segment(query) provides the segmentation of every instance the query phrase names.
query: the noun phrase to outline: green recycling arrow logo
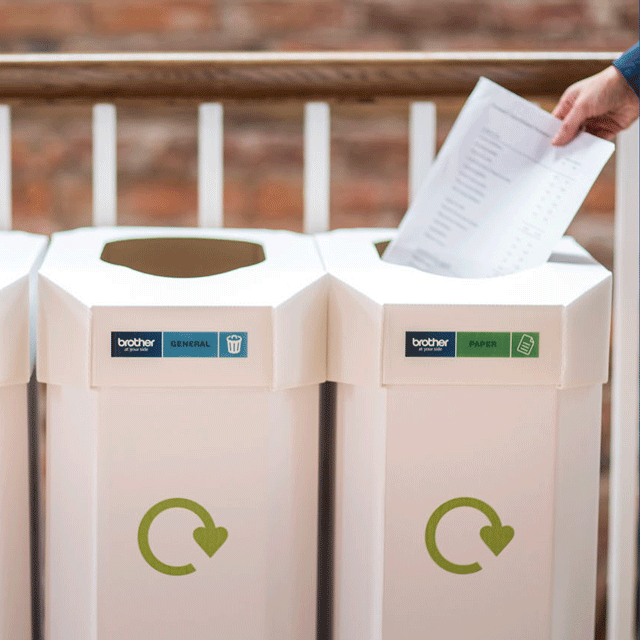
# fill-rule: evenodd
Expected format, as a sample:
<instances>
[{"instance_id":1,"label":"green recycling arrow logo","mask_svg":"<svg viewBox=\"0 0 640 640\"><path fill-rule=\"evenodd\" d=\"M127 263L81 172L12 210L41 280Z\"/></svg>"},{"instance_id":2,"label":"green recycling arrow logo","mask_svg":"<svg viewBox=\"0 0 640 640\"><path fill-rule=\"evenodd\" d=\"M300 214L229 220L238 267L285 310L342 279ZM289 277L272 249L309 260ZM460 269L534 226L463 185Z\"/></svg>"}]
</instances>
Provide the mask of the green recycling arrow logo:
<instances>
[{"instance_id":1,"label":"green recycling arrow logo","mask_svg":"<svg viewBox=\"0 0 640 640\"><path fill-rule=\"evenodd\" d=\"M475 573L483 569L477 562L465 565L455 564L446 559L440 552L436 543L436 529L442 517L450 511L459 507L469 507L477 509L487 516L491 524L482 528L480 532L480 538L497 557L511 541L514 536L514 529L510 526L503 526L499 517L493 508L481 500L469 497L460 497L448 501L439 506L433 513L428 521L425 533L425 540L427 549L434 562L443 569L449 572L462 575Z\"/></svg>"},{"instance_id":2,"label":"green recycling arrow logo","mask_svg":"<svg viewBox=\"0 0 640 640\"><path fill-rule=\"evenodd\" d=\"M194 512L202 521L205 526L194 529L193 536L195 541L210 558L214 555L227 539L228 531L222 527L216 527L212 518L206 509L194 501L182 498L172 498L160 502L149 509L142 519L138 531L138 544L143 557L150 566L161 573L173 576L187 575L196 571L195 567L191 564L179 566L174 566L163 563L153 554L149 544L149 532L152 522L161 513L172 508L182 508Z\"/></svg>"}]
</instances>

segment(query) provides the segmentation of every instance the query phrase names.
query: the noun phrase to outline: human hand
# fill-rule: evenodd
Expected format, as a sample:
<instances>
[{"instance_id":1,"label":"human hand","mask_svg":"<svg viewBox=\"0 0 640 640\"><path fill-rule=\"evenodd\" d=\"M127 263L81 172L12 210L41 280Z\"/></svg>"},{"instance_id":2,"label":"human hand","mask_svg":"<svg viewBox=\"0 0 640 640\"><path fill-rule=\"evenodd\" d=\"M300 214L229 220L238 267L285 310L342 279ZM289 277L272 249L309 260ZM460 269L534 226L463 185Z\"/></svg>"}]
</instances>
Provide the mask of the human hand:
<instances>
[{"instance_id":1,"label":"human hand","mask_svg":"<svg viewBox=\"0 0 640 640\"><path fill-rule=\"evenodd\" d=\"M613 140L616 134L630 126L639 115L639 99L620 72L612 65L599 73L577 82L567 88L551 114L564 121L561 128L551 142L555 145L560 146L570 142L581 129L607 140Z\"/></svg>"}]
</instances>

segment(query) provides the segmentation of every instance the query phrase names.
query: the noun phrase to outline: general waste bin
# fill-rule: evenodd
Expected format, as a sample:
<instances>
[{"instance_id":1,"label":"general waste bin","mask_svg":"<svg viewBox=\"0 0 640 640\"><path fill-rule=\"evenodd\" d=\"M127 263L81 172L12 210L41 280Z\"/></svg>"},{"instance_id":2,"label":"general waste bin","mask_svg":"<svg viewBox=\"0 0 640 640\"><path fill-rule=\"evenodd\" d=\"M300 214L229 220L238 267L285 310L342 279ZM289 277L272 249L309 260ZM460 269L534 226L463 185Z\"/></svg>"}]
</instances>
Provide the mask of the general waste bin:
<instances>
[{"instance_id":1,"label":"general waste bin","mask_svg":"<svg viewBox=\"0 0 640 640\"><path fill-rule=\"evenodd\" d=\"M602 383L607 379L611 275L569 237L562 240L546 265L508 276L474 280L437 276L382 261L378 255L393 233L385 230L334 231L317 237L324 264L330 274L328 379L337 383L336 426L335 640L407 640L471 638L501 640L581 640L593 635L596 571L596 544Z\"/></svg>"},{"instance_id":2,"label":"general waste bin","mask_svg":"<svg viewBox=\"0 0 640 640\"><path fill-rule=\"evenodd\" d=\"M27 387L33 368L35 351L32 347L30 325L35 313L35 306L30 300L35 289L30 285L47 245L46 237L18 232L0 232L0 519L0 640L30 640L32 631L31 606L29 445Z\"/></svg>"},{"instance_id":3,"label":"general waste bin","mask_svg":"<svg viewBox=\"0 0 640 640\"><path fill-rule=\"evenodd\" d=\"M287 232L119 228L82 230L55 234L40 274L39 379L47 384L48 443L46 609L46 640L88 639L111 640L222 638L229 640L311 640L315 633L319 411L319 385L326 377L326 279L313 238Z\"/></svg>"}]
</instances>

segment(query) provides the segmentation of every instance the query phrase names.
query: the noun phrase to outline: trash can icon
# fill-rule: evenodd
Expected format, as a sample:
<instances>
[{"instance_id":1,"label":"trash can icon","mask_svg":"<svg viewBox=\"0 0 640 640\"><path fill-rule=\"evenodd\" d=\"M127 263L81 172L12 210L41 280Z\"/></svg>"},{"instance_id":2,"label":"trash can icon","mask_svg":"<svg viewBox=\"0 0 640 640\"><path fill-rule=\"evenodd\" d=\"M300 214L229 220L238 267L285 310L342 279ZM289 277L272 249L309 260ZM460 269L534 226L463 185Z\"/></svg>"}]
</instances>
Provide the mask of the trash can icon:
<instances>
[{"instance_id":1,"label":"trash can icon","mask_svg":"<svg viewBox=\"0 0 640 640\"><path fill-rule=\"evenodd\" d=\"M395 230L341 230L315 236L329 277L328 379L335 384L335 444L334 640L404 640L476 638L542 640L590 637L593 633L595 593L601 399L608 368L611 274L570 238L563 238L546 264L507 276L474 280L439 276L382 261L380 256Z\"/></svg>"},{"instance_id":2,"label":"trash can icon","mask_svg":"<svg viewBox=\"0 0 640 640\"><path fill-rule=\"evenodd\" d=\"M242 343L242 337L236 334L232 334L232 335L226 337L228 353L233 354L239 354L241 349Z\"/></svg>"},{"instance_id":3,"label":"trash can icon","mask_svg":"<svg viewBox=\"0 0 640 640\"><path fill-rule=\"evenodd\" d=\"M48 640L99 638L174 640L178 637L223 637L232 640L262 639L315 640L320 386L326 379L326 277L313 237L283 231L96 228L55 234L40 274L39 380L47 383L48 451L46 619Z\"/></svg>"}]
</instances>

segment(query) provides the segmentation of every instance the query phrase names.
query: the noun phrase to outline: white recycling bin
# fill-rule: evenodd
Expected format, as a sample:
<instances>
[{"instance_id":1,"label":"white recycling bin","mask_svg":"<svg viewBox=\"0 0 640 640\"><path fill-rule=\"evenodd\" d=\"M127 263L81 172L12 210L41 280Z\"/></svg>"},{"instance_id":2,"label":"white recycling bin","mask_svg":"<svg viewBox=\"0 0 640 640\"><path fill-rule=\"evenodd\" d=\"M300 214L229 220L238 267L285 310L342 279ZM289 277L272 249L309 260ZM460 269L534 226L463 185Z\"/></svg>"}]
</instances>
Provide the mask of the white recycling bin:
<instances>
[{"instance_id":1,"label":"white recycling bin","mask_svg":"<svg viewBox=\"0 0 640 640\"><path fill-rule=\"evenodd\" d=\"M32 631L30 540L29 442L27 388L33 370L35 337L29 329L35 318L35 274L45 252L47 240L44 236L12 231L0 233L0 640L30 640Z\"/></svg>"},{"instance_id":2,"label":"white recycling bin","mask_svg":"<svg viewBox=\"0 0 640 640\"><path fill-rule=\"evenodd\" d=\"M328 379L336 383L335 640L463 640L583 640L593 635L596 574L596 547L602 383L607 379L611 275L570 238L564 238L545 265L508 276L473 280L442 277L382 261L377 250L394 232L382 230L333 231L316 237L330 279Z\"/></svg>"},{"instance_id":3,"label":"white recycling bin","mask_svg":"<svg viewBox=\"0 0 640 640\"><path fill-rule=\"evenodd\" d=\"M47 384L47 510L45 604L46 640L175 640L179 638L224 638L228 640L311 640L315 637L318 485L319 386L326 377L326 278L313 238L283 231L111 228L56 233L40 273L39 379Z\"/></svg>"}]
</instances>

